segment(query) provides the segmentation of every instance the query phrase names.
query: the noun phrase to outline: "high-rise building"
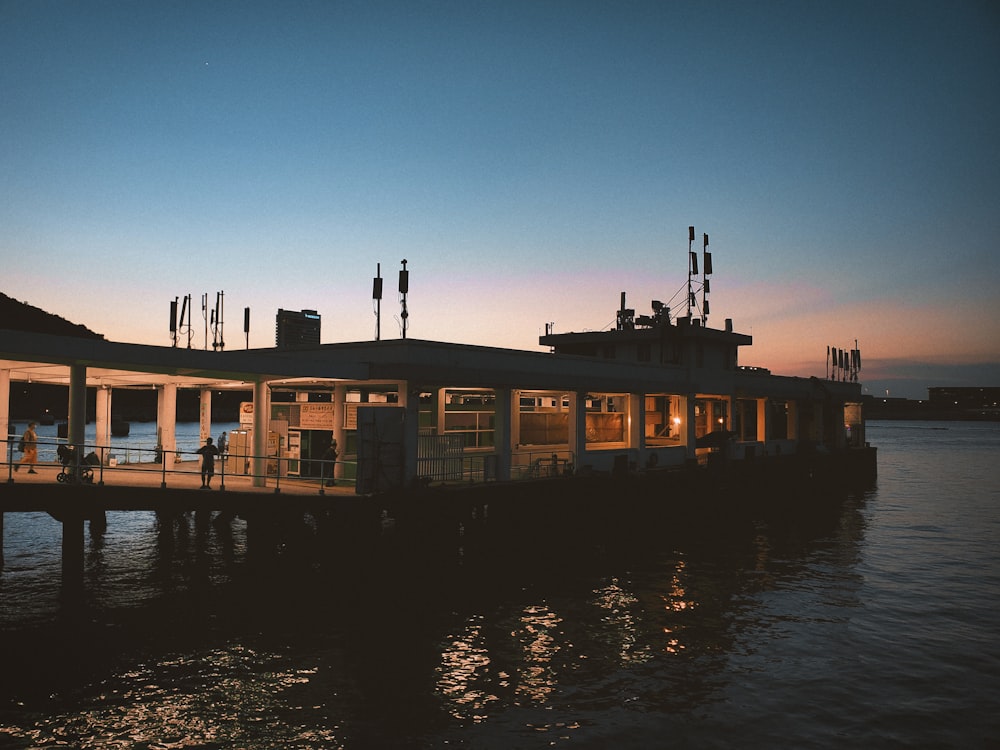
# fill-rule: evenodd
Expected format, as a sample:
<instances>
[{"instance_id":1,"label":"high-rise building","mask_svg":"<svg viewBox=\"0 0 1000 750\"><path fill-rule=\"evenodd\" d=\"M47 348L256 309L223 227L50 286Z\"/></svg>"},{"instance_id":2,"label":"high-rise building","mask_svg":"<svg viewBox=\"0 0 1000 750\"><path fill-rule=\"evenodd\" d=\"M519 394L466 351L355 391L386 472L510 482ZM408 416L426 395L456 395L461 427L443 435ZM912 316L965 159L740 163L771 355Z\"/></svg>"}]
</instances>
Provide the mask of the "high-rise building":
<instances>
[{"instance_id":1,"label":"high-rise building","mask_svg":"<svg viewBox=\"0 0 1000 750\"><path fill-rule=\"evenodd\" d=\"M316 346L320 344L320 334L321 316L314 310L294 311L279 309L276 318L276 345L280 348L290 348L310 346Z\"/></svg>"}]
</instances>

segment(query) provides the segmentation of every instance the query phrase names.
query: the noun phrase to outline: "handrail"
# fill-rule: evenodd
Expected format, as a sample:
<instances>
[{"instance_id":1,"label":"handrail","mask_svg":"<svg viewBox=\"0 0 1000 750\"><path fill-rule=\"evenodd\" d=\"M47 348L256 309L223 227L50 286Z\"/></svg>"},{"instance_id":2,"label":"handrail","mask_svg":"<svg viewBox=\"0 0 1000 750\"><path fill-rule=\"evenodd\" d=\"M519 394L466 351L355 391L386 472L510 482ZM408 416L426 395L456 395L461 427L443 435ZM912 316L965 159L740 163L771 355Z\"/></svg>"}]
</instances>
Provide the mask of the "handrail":
<instances>
[{"instance_id":1,"label":"handrail","mask_svg":"<svg viewBox=\"0 0 1000 750\"><path fill-rule=\"evenodd\" d=\"M273 492L278 494L291 483L310 484L315 482L317 495L325 495L327 487L337 485L336 466L356 466L356 461L308 459L270 454L258 455L226 450L215 467L220 479L219 491L225 491L237 476L263 480L266 488L273 477ZM105 484L108 474L121 470L136 472L159 472L160 488L168 488L171 477L197 475L201 467L194 468L189 464L199 462L202 457L194 450L174 450L165 453L160 446L131 450L139 454L137 463L111 464L117 447L82 442L75 453L76 463L64 481L78 482L83 474L80 469L90 467L98 473L97 485ZM510 456L509 476L511 480L564 476L576 470L574 452L558 448L541 450L516 450ZM495 463L496 457L493 453L473 453L455 457L459 465L449 470L447 476L435 476L433 471L425 471L420 474L425 482L460 481L472 483L498 480ZM306 462L319 466L319 477L303 477L297 480L290 478L286 468L293 462ZM36 444L40 449L71 445L66 439L39 439ZM8 441L8 482L12 484L14 462L12 441ZM227 466L232 459L242 463L244 471L227 471ZM425 459L417 459L421 469L432 469L438 459L429 457L426 465L421 465ZM254 466L259 459L264 462L263 473L254 473ZM41 466L62 466L60 460L49 463L39 462ZM188 463L178 468L172 468L173 463ZM92 454L96 460L90 463L86 461Z\"/></svg>"},{"instance_id":2,"label":"handrail","mask_svg":"<svg viewBox=\"0 0 1000 750\"><path fill-rule=\"evenodd\" d=\"M69 446L73 453L70 464L60 460L39 460L36 465L40 467L54 467L60 469L60 474L68 483L87 483L93 480L93 472L97 471L97 485L104 486L107 474L119 472L160 473L160 488L169 487L168 478L199 476L202 455L193 450L163 452L160 447L138 449L141 458L137 463L111 464L115 448L86 442L74 444L64 439L41 439L35 441L39 450ZM275 494L281 493L283 477L286 487L290 481L288 474L281 471L282 466L303 459L271 454L260 455L227 451L219 455L215 467L220 479L219 491L226 491L227 464L230 459L242 460L246 470L242 473L228 472L231 487L233 477L243 476L252 480L263 478L265 488L273 477ZM348 466L356 462L341 460L305 459L320 466L320 477L304 477L297 481L307 485L316 482L318 495L326 495L326 487L335 485L334 473L337 465ZM14 457L13 441L9 440L6 460L8 471L7 483L14 483L14 466L20 463ZM264 460L264 473L254 473L252 468L258 459ZM151 454L151 461L141 461L143 454ZM171 463L183 465L169 469ZM85 479L89 470L91 479Z\"/></svg>"}]
</instances>

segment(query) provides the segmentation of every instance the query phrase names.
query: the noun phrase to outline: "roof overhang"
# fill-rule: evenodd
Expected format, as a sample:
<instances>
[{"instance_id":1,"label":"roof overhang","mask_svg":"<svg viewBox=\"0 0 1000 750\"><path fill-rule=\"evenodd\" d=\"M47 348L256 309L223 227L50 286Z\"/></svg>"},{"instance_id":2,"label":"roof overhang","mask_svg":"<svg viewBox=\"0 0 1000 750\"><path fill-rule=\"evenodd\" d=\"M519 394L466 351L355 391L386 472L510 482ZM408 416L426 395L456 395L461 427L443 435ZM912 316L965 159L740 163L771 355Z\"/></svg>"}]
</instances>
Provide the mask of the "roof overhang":
<instances>
[{"instance_id":1,"label":"roof overhang","mask_svg":"<svg viewBox=\"0 0 1000 750\"><path fill-rule=\"evenodd\" d=\"M338 382L408 382L416 386L506 387L524 389L657 392L668 388L688 388L686 371L665 372L663 367L603 359L409 339L331 344L305 349L261 349L218 352L132 344L0 330L0 368L9 371L11 381L69 384L71 366L85 366L87 385L117 388L148 388L171 382L181 388L246 389L256 382L293 388L329 386Z\"/></svg>"}]
</instances>

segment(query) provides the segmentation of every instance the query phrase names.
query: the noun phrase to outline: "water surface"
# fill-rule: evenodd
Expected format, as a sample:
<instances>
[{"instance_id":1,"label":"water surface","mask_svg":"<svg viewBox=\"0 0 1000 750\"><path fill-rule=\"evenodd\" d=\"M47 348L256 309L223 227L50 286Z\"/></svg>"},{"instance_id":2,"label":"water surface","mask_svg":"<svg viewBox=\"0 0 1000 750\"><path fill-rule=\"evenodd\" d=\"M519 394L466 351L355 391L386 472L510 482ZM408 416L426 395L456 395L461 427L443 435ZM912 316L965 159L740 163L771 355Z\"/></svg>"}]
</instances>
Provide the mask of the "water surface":
<instances>
[{"instance_id":1,"label":"water surface","mask_svg":"<svg viewBox=\"0 0 1000 750\"><path fill-rule=\"evenodd\" d=\"M517 540L484 550L457 543L421 553L387 543L377 550L332 551L291 543L266 567L248 561L243 522L220 524L192 517L167 523L148 513L112 513L105 535L89 538L83 585L70 591L61 586L58 524L43 514L6 514L6 566L0 574L0 747L162 748L713 747L996 747L1000 742L1000 648L996 639L1000 608L1000 424L885 422L869 423L868 439L879 448L879 484L865 493L842 496L827 513L759 512L638 527L627 539L598 534L574 544Z\"/></svg>"}]
</instances>

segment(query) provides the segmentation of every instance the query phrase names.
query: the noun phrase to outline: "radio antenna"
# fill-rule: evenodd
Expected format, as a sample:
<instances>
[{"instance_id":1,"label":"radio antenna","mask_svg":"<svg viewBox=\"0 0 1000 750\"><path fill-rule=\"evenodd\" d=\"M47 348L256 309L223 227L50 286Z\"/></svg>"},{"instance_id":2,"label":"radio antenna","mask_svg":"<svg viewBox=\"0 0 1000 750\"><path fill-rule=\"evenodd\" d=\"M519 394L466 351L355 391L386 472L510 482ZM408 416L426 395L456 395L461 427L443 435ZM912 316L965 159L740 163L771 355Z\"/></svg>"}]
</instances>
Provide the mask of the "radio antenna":
<instances>
[{"instance_id":1,"label":"radio antenna","mask_svg":"<svg viewBox=\"0 0 1000 750\"><path fill-rule=\"evenodd\" d=\"M409 314L407 308L408 278L408 270L406 269L407 259L401 260L402 268L399 273L399 290L401 298L402 339L405 339L407 331Z\"/></svg>"},{"instance_id":2,"label":"radio antenna","mask_svg":"<svg viewBox=\"0 0 1000 750\"><path fill-rule=\"evenodd\" d=\"M376 275L373 280L373 297L376 307L376 333L375 340L380 341L380 308L382 296L382 279L380 273L380 263L377 263L377 270Z\"/></svg>"},{"instance_id":3,"label":"radio antenna","mask_svg":"<svg viewBox=\"0 0 1000 750\"><path fill-rule=\"evenodd\" d=\"M178 302L179 297L175 297L170 303L169 329L171 337L172 347L177 347L177 324Z\"/></svg>"},{"instance_id":4,"label":"radio antenna","mask_svg":"<svg viewBox=\"0 0 1000 750\"><path fill-rule=\"evenodd\" d=\"M215 308L212 317L213 345L213 350L223 350L225 346L223 336L224 298L224 291L217 292Z\"/></svg>"},{"instance_id":5,"label":"radio antenna","mask_svg":"<svg viewBox=\"0 0 1000 750\"><path fill-rule=\"evenodd\" d=\"M689 250L688 254L689 258L688 281L687 286L687 318L690 320L692 316L692 307L696 305L692 284L692 276L698 276L698 264L697 255L693 250L693 243L695 239L695 230L693 226L689 226Z\"/></svg>"},{"instance_id":6,"label":"radio antenna","mask_svg":"<svg viewBox=\"0 0 1000 750\"><path fill-rule=\"evenodd\" d=\"M710 291L710 283L708 276L713 273L711 252L708 251L709 243L709 236L706 232L703 236L703 260L702 269L703 273L702 294L702 313L703 325L707 327L707 320L709 313L709 301L707 296Z\"/></svg>"}]
</instances>

